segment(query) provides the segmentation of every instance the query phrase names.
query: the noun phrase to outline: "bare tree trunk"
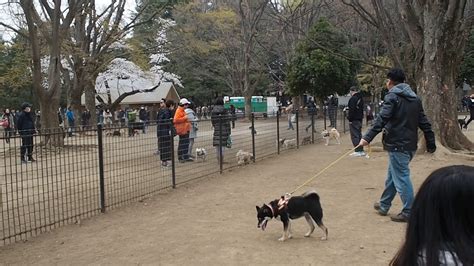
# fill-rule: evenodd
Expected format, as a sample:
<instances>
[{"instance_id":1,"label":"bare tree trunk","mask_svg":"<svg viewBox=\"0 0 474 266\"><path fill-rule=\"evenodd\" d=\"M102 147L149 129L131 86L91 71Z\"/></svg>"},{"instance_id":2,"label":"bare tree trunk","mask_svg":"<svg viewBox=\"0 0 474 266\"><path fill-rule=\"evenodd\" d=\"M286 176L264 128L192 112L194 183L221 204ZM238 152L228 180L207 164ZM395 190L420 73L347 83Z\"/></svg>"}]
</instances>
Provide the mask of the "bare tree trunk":
<instances>
[{"instance_id":1,"label":"bare tree trunk","mask_svg":"<svg viewBox=\"0 0 474 266\"><path fill-rule=\"evenodd\" d=\"M91 86L87 86L85 89L85 103L86 107L91 113L90 125L97 125L98 121L97 122L96 107L96 100L95 96L96 96L95 88Z\"/></svg>"}]
</instances>

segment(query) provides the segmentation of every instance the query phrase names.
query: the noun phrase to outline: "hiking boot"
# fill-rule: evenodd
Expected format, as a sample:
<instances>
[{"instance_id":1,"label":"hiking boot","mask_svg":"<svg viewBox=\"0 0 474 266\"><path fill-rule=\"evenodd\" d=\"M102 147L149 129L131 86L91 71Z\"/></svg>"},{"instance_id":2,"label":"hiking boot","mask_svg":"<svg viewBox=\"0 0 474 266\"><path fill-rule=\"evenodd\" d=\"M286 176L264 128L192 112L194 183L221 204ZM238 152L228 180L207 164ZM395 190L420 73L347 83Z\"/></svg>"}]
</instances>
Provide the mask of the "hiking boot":
<instances>
[{"instance_id":1,"label":"hiking boot","mask_svg":"<svg viewBox=\"0 0 474 266\"><path fill-rule=\"evenodd\" d=\"M378 214L382 216L386 216L388 212L388 211L383 210L381 207L379 202L375 202L377 203L374 203L374 208L377 212Z\"/></svg>"},{"instance_id":2,"label":"hiking boot","mask_svg":"<svg viewBox=\"0 0 474 266\"><path fill-rule=\"evenodd\" d=\"M410 217L405 214L401 213L398 214L390 217L392 221L397 222L404 222L404 223L408 222L409 218Z\"/></svg>"}]
</instances>

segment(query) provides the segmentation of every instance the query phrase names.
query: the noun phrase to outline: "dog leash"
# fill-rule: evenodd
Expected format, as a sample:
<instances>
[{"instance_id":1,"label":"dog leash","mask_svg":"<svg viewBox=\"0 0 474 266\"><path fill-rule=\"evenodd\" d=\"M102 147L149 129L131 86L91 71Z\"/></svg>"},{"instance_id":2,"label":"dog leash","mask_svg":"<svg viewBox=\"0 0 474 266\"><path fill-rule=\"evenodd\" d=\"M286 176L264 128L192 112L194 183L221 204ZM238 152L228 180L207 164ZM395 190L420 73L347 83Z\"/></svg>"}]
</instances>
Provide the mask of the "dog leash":
<instances>
[{"instance_id":1,"label":"dog leash","mask_svg":"<svg viewBox=\"0 0 474 266\"><path fill-rule=\"evenodd\" d=\"M323 173L331 167L337 163L345 157L350 153L359 147L359 145L358 145L341 156L337 159L331 163L326 167L320 171L301 185L299 186L291 192L286 194L292 195L295 192L301 188L305 186L317 177ZM370 158L371 150L371 148L369 144L368 146L368 152L366 156L366 158Z\"/></svg>"}]
</instances>

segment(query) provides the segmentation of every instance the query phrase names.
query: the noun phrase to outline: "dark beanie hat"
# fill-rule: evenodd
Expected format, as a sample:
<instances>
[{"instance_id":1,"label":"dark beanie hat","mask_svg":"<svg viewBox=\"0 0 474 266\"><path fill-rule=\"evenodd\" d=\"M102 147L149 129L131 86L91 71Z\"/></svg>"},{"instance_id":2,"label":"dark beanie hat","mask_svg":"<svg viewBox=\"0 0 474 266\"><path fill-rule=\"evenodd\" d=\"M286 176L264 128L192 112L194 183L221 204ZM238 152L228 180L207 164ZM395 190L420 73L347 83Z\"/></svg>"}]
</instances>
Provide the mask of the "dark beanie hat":
<instances>
[{"instance_id":1,"label":"dark beanie hat","mask_svg":"<svg viewBox=\"0 0 474 266\"><path fill-rule=\"evenodd\" d=\"M25 102L21 104L21 109L23 110L27 108L25 107L31 107L31 104L27 102Z\"/></svg>"}]
</instances>

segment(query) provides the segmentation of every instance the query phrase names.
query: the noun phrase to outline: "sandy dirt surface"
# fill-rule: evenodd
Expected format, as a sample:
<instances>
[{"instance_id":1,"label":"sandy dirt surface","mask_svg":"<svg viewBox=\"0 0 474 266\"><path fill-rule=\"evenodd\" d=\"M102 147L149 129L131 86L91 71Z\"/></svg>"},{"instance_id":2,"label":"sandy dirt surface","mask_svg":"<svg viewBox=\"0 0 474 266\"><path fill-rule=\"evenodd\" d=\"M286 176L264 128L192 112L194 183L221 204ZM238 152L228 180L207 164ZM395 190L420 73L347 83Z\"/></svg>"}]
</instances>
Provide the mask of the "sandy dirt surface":
<instances>
[{"instance_id":1,"label":"sandy dirt surface","mask_svg":"<svg viewBox=\"0 0 474 266\"><path fill-rule=\"evenodd\" d=\"M373 204L379 197L383 188L387 164L387 153L374 151L370 159L346 157L297 193L314 188L320 195L324 213L324 221L329 230L329 240L321 241L322 232L317 229L310 239L302 237L308 228L305 219L296 220L293 224L294 238L284 242L276 240L281 236L282 226L280 221L269 222L267 230L263 232L257 227L255 206L274 199L298 186L349 150L351 146L348 134L345 134L340 145L325 146L321 143L267 158L252 165L227 171L222 175L208 177L185 184L174 190L166 191L146 200L113 210L90 219L43 234L23 243L17 243L0 248L0 264L82 264L95 264L234 265L331 265L387 265L403 239L405 224L391 222L389 217L378 216L373 209ZM416 155L411 164L413 182L416 189L431 171L442 166L457 164L473 165L474 161L448 156L426 155ZM395 214L402 208L398 197L389 213ZM474 141L474 129L466 133Z\"/></svg>"}]
</instances>

